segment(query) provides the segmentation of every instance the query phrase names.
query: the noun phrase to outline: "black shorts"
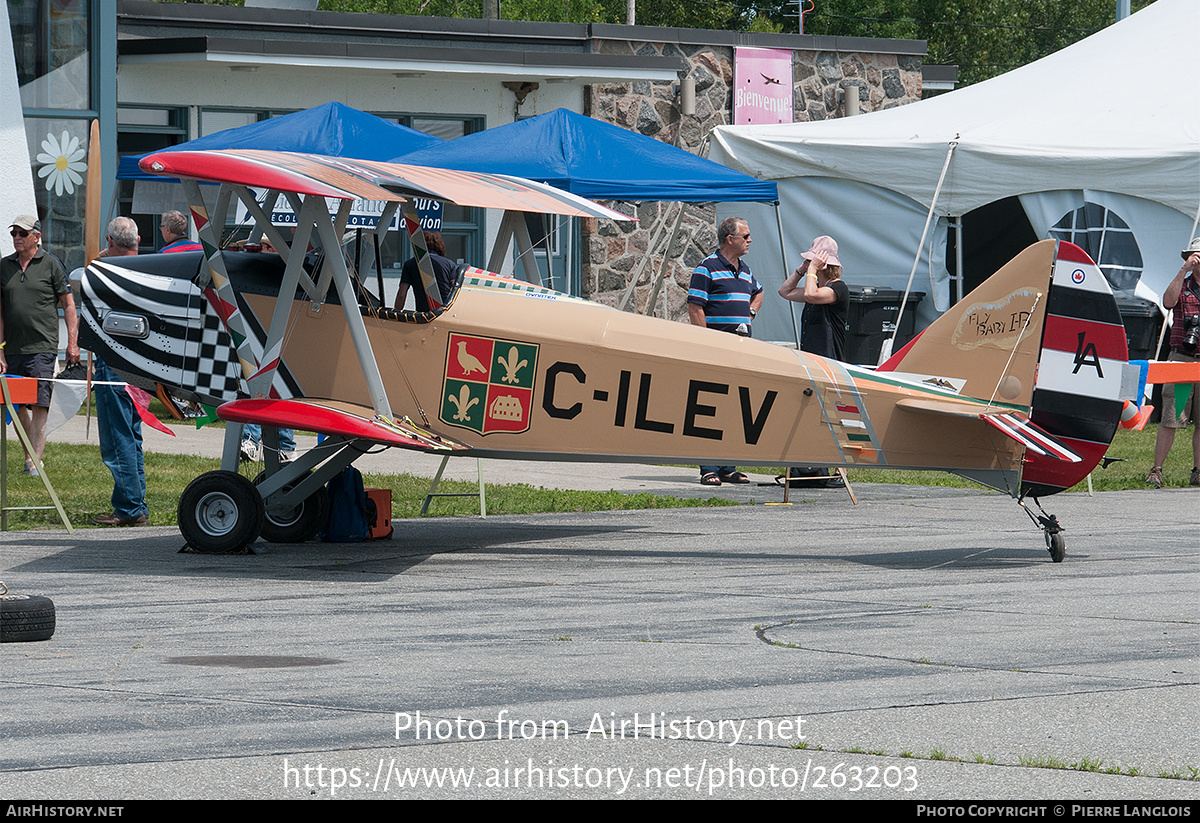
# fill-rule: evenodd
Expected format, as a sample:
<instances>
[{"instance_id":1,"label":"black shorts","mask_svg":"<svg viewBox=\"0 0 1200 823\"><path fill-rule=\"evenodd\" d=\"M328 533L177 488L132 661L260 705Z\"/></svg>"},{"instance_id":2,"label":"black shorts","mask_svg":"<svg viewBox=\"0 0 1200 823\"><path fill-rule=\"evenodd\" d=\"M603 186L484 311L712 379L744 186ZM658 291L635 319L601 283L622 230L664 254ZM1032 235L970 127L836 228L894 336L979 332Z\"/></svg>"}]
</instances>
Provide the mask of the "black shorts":
<instances>
[{"instance_id":1,"label":"black shorts","mask_svg":"<svg viewBox=\"0 0 1200 823\"><path fill-rule=\"evenodd\" d=\"M16 354L11 354L6 357L8 374L26 377L38 377L37 401L34 405L41 407L49 407L51 399L52 387L52 380L57 362L57 353L49 352L24 355Z\"/></svg>"}]
</instances>

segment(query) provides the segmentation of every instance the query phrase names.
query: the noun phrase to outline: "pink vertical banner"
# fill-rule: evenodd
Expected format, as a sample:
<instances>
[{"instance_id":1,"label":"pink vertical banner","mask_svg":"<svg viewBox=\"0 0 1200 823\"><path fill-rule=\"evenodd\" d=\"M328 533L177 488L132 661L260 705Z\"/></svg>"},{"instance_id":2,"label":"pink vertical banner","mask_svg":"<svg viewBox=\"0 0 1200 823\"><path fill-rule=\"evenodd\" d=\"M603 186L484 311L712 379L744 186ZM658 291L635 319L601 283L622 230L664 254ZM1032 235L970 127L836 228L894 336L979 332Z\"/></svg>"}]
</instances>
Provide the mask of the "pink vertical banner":
<instances>
[{"instance_id":1,"label":"pink vertical banner","mask_svg":"<svg viewBox=\"0 0 1200 823\"><path fill-rule=\"evenodd\" d=\"M733 121L735 125L793 123L792 51L785 49L740 48L735 48L734 63L735 86L733 100Z\"/></svg>"}]
</instances>

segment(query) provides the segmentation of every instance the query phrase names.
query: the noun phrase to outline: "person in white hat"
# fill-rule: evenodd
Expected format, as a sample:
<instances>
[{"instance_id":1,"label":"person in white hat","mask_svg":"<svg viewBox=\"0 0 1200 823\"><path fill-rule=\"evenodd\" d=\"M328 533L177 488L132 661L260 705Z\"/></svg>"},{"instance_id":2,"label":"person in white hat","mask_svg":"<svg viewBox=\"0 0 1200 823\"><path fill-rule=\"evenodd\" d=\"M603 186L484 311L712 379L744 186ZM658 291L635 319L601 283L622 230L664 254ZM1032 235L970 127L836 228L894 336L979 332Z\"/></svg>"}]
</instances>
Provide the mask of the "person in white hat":
<instances>
[{"instance_id":1,"label":"person in white hat","mask_svg":"<svg viewBox=\"0 0 1200 823\"><path fill-rule=\"evenodd\" d=\"M842 269L836 241L831 236L823 235L814 239L809 250L800 255L805 261L790 274L777 292L787 300L805 303L802 315L800 347L802 351L837 360L844 360L847 310L850 291L842 279ZM788 478L827 478L816 482L821 485L838 486L843 484L841 477L831 477L825 468L797 466L788 469Z\"/></svg>"},{"instance_id":2,"label":"person in white hat","mask_svg":"<svg viewBox=\"0 0 1200 823\"><path fill-rule=\"evenodd\" d=\"M45 442L45 428L51 396L51 383L57 362L59 338L58 307L62 306L68 336L66 354L67 366L79 363L78 326L73 296L64 269L59 261L40 247L40 221L32 215L18 215L9 226L15 252L0 261L0 370L10 374L39 378L37 403L21 407L18 416L31 441L33 454L27 453L24 473L36 475L40 466Z\"/></svg>"},{"instance_id":3,"label":"person in white hat","mask_svg":"<svg viewBox=\"0 0 1200 823\"><path fill-rule=\"evenodd\" d=\"M792 272L777 292L787 300L806 303L802 315L801 350L836 360L844 360L846 320L849 291L842 279L842 269L836 241L831 236L820 236L813 241L810 249L801 255L805 262Z\"/></svg>"}]
</instances>

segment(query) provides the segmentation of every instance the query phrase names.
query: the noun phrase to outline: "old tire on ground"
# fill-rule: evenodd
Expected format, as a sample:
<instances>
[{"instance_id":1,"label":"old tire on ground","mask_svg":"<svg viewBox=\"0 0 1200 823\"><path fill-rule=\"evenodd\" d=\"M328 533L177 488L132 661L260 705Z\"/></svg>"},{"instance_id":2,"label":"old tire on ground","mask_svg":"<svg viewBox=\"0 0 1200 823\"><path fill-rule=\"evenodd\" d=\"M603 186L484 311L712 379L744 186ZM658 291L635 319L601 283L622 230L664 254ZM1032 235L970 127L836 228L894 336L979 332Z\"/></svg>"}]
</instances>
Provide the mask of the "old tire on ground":
<instances>
[{"instance_id":1,"label":"old tire on ground","mask_svg":"<svg viewBox=\"0 0 1200 823\"><path fill-rule=\"evenodd\" d=\"M200 475L187 486L180 499L177 512L179 529L189 545L198 552L219 553L237 551L250 544L259 536L264 520L264 506L261 496L250 481L236 472L214 471Z\"/></svg>"},{"instance_id":2,"label":"old tire on ground","mask_svg":"<svg viewBox=\"0 0 1200 823\"><path fill-rule=\"evenodd\" d=\"M329 499L324 487L320 487L306 498L302 503L285 511L274 511L266 510L261 530L261 536L268 541L278 543L303 543L316 537L327 521L329 513ZM307 474L286 485L285 490L289 490L306 478ZM266 478L266 472L260 472L253 481L256 486Z\"/></svg>"},{"instance_id":3,"label":"old tire on ground","mask_svg":"<svg viewBox=\"0 0 1200 823\"><path fill-rule=\"evenodd\" d=\"M1047 547L1053 562L1058 563L1064 562L1065 554L1065 539L1062 533L1047 534Z\"/></svg>"},{"instance_id":4,"label":"old tire on ground","mask_svg":"<svg viewBox=\"0 0 1200 823\"><path fill-rule=\"evenodd\" d=\"M48 597L10 594L0 595L0 642L22 642L48 640L53 636L56 625L55 606Z\"/></svg>"}]
</instances>

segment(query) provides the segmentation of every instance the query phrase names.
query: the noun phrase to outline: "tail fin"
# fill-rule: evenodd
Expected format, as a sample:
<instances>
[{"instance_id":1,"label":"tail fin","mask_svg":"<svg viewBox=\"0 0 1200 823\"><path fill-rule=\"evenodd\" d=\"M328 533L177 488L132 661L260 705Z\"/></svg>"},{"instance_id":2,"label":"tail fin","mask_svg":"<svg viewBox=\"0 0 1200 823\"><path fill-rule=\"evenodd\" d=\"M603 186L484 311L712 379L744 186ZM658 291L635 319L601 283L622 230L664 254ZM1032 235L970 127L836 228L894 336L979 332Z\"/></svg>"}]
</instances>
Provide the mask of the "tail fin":
<instances>
[{"instance_id":1,"label":"tail fin","mask_svg":"<svg viewBox=\"0 0 1200 823\"><path fill-rule=\"evenodd\" d=\"M959 395L996 402L999 406L1026 410L1031 404L1055 250L1055 241L1045 241L1028 247L878 368L882 371L903 372L912 379L953 387Z\"/></svg>"},{"instance_id":2,"label":"tail fin","mask_svg":"<svg viewBox=\"0 0 1200 823\"><path fill-rule=\"evenodd\" d=\"M1060 492L1083 480L1103 458L1119 426L1123 411L1122 382L1128 358L1127 339L1119 310L1107 280L1099 268L1081 248L1066 242L1059 243L1046 317L1042 351L1030 419L1084 458L1081 463L1062 463L1030 454L1022 478L1022 493L1037 497Z\"/></svg>"},{"instance_id":3,"label":"tail fin","mask_svg":"<svg viewBox=\"0 0 1200 823\"><path fill-rule=\"evenodd\" d=\"M1022 476L1021 494L1042 496L1061 491L1083 480L1105 455L1122 417L1121 384L1128 353L1125 334L1118 308L1104 275L1081 248L1069 243L1046 240L1027 248L879 368L953 385L960 395L992 401L1001 406L1028 408L1030 420L1083 459L1079 462L1062 461L1028 451Z\"/></svg>"}]
</instances>

